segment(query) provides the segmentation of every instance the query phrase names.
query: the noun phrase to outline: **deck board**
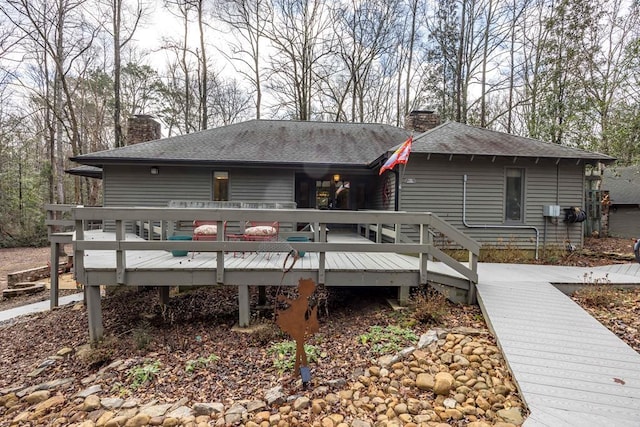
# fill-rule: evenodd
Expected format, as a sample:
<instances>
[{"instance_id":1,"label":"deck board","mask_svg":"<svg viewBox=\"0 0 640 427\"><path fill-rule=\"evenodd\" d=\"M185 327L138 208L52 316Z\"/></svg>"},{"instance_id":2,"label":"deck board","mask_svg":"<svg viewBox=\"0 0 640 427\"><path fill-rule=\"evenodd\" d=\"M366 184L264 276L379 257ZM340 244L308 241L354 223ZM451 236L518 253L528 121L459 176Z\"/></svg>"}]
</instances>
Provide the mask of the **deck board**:
<instances>
[{"instance_id":1,"label":"deck board","mask_svg":"<svg viewBox=\"0 0 640 427\"><path fill-rule=\"evenodd\" d=\"M555 287L551 283L576 283L606 277L608 282L616 284L634 284L640 281L636 275L640 270L636 267L617 266L613 268L566 268L550 266L479 264L478 298L485 316L495 336L531 414L523 426L579 426L604 425L597 420L607 420L606 425L626 426L640 425L640 355Z\"/></svg>"},{"instance_id":2,"label":"deck board","mask_svg":"<svg viewBox=\"0 0 640 427\"><path fill-rule=\"evenodd\" d=\"M325 273L328 281L324 284L338 286L419 286L419 259L414 256L392 253L358 252L327 252L326 256ZM190 252L185 257L173 257L170 251L159 250L134 251L126 251L126 274L128 283L140 285L186 285L215 283L218 253L202 251ZM283 250L283 252L242 252L224 252L224 282L230 284L253 283L263 285L280 281L289 245L285 242L275 242L268 248L266 244L264 250ZM89 285L102 284L113 285L117 284L115 272L116 264L115 251L86 250L84 260L84 267ZM317 280L320 253L307 252L304 257L298 258L291 271ZM448 284L449 278L460 286L460 275L453 270L436 262L430 262L428 268L442 273L438 277L439 283ZM330 233L328 241L354 244L371 242L366 239L352 234ZM97 232L87 232L84 237L88 240L115 240L113 233ZM141 240L136 235L127 235L127 240ZM463 286L468 286L468 282L463 282Z\"/></svg>"}]
</instances>

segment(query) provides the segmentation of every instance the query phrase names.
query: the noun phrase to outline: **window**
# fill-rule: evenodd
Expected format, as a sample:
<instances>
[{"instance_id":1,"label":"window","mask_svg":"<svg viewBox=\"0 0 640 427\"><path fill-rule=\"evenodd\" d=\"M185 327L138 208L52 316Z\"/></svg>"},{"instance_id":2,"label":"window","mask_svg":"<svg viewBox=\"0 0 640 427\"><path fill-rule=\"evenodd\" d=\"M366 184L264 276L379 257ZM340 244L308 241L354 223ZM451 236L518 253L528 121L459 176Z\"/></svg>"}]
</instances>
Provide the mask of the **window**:
<instances>
[{"instance_id":1,"label":"window","mask_svg":"<svg viewBox=\"0 0 640 427\"><path fill-rule=\"evenodd\" d=\"M229 201L229 181L228 172L214 172L213 195L213 201Z\"/></svg>"},{"instance_id":2,"label":"window","mask_svg":"<svg viewBox=\"0 0 640 427\"><path fill-rule=\"evenodd\" d=\"M522 222L523 220L524 193L523 189L524 179L524 169L508 168L506 171L506 187L505 210L505 220L507 221Z\"/></svg>"}]
</instances>

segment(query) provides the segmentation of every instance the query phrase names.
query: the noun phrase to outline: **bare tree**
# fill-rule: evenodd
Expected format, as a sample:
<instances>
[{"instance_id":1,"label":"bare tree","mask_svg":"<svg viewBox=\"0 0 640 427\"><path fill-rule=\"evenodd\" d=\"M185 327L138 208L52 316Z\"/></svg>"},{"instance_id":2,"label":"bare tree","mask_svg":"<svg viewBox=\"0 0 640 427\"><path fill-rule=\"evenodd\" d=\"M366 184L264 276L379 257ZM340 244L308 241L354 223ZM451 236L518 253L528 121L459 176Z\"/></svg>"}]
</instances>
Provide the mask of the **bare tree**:
<instances>
[{"instance_id":1,"label":"bare tree","mask_svg":"<svg viewBox=\"0 0 640 427\"><path fill-rule=\"evenodd\" d=\"M84 1L57 0L57 2L20 0L7 0L6 5L1 11L21 35L24 40L28 40L34 50L24 54L39 57L40 70L43 74L45 83L39 95L45 107L49 132L49 156L52 166L51 171L49 200L65 203L64 174L65 142L69 141L73 154L79 153L80 133L76 112L71 102L75 89L73 82L70 76L77 61L92 45L96 30L89 27L83 13ZM53 72L53 85L48 78L49 72Z\"/></svg>"},{"instance_id":2,"label":"bare tree","mask_svg":"<svg viewBox=\"0 0 640 427\"><path fill-rule=\"evenodd\" d=\"M389 53L397 43L397 33L393 30L395 26L399 8L398 1L387 1L379 0L364 2L352 1L349 5L344 4L335 9L333 19L336 24L335 32L341 35L337 39L337 51L349 74L350 82L347 87L351 92L351 120L363 122L365 115L365 98L367 90L376 90L375 85L370 81L376 62L383 55Z\"/></svg>"},{"instance_id":3,"label":"bare tree","mask_svg":"<svg viewBox=\"0 0 640 427\"><path fill-rule=\"evenodd\" d=\"M246 113L249 109L251 102L251 97L236 79L224 79L216 78L213 82L211 89L212 93L212 107L214 123L218 125L228 125L247 118Z\"/></svg>"},{"instance_id":4,"label":"bare tree","mask_svg":"<svg viewBox=\"0 0 640 427\"><path fill-rule=\"evenodd\" d=\"M122 51L132 39L143 16L143 9L141 1L137 1L135 7L126 7L122 0L110 0L111 24L111 34L113 38L113 75L114 107L113 111L114 133L115 144L117 148L125 145L122 129L122 110L121 87L121 61Z\"/></svg>"},{"instance_id":5,"label":"bare tree","mask_svg":"<svg viewBox=\"0 0 640 427\"><path fill-rule=\"evenodd\" d=\"M324 73L322 60L330 54L333 34L330 30L330 18L325 0L274 0L274 19L267 36L276 52L271 56L271 92L278 100L277 109L284 109L287 115L297 120L310 120L312 116L312 102L314 95L319 89L319 83L323 78Z\"/></svg>"},{"instance_id":6,"label":"bare tree","mask_svg":"<svg viewBox=\"0 0 640 427\"><path fill-rule=\"evenodd\" d=\"M193 121L194 97L194 88L192 87L191 70L194 69L200 70L198 65L192 66L191 58L193 55L189 45L189 25L194 8L192 2L188 0L166 0L165 4L168 10L181 20L182 30L182 34L181 38L165 38L165 43L164 48L172 51L176 57L176 62L171 66L174 90L180 86L182 89L182 101L184 105L182 109L183 115L182 121L184 133L188 133L198 130L199 126ZM174 66L177 65L181 73L182 84L179 83L180 79L176 73L179 70Z\"/></svg>"},{"instance_id":7,"label":"bare tree","mask_svg":"<svg viewBox=\"0 0 640 427\"><path fill-rule=\"evenodd\" d=\"M266 35L267 26L272 18L272 8L269 0L221 0L218 18L232 29L232 34L237 38L237 42L228 44L231 49L230 59L241 64L236 70L247 79L255 92L255 98L256 120L261 118L263 72L262 67L262 48L261 44Z\"/></svg>"},{"instance_id":8,"label":"bare tree","mask_svg":"<svg viewBox=\"0 0 640 427\"><path fill-rule=\"evenodd\" d=\"M595 123L599 132L594 134L592 125L585 132L584 139L591 142L590 148L610 152L612 110L619 101L626 103L630 96L632 86L629 79L633 64L634 53L631 48L631 41L637 40L640 35L640 5L636 1L632 4L622 0L615 0L607 3L599 4L596 14L597 19L592 22L583 38L580 56L585 60L586 66L579 69L579 77L583 84L590 112L584 120L588 123Z\"/></svg>"},{"instance_id":9,"label":"bare tree","mask_svg":"<svg viewBox=\"0 0 640 427\"><path fill-rule=\"evenodd\" d=\"M208 92L208 86L209 68L207 60L207 50L205 42L204 19L204 0L193 0L197 14L200 50L198 57L199 57L199 68L200 72L199 91L200 129L207 129L208 125L208 104L207 100Z\"/></svg>"}]
</instances>

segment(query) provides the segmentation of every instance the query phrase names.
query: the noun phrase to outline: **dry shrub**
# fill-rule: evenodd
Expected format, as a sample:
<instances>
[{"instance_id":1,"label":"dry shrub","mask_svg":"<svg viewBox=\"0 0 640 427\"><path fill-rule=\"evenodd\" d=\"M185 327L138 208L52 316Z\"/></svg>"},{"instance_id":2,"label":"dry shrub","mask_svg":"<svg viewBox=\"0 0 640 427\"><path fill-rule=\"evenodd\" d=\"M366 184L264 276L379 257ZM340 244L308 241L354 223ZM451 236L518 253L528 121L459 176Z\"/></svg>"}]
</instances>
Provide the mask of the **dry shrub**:
<instances>
[{"instance_id":1,"label":"dry shrub","mask_svg":"<svg viewBox=\"0 0 640 427\"><path fill-rule=\"evenodd\" d=\"M488 244L483 245L480 251L479 258L479 262L502 263L518 263L531 262L533 255L531 250L523 249L518 246L513 239L506 241L499 239L496 245Z\"/></svg>"},{"instance_id":2,"label":"dry shrub","mask_svg":"<svg viewBox=\"0 0 640 427\"><path fill-rule=\"evenodd\" d=\"M76 354L79 360L89 368L98 368L112 361L117 348L117 338L111 336L107 336L102 341L95 343L92 347L87 346L82 348L82 351L78 351Z\"/></svg>"},{"instance_id":3,"label":"dry shrub","mask_svg":"<svg viewBox=\"0 0 640 427\"><path fill-rule=\"evenodd\" d=\"M608 274L601 278L594 278L592 272L590 273L585 273L583 279L583 287L575 292L574 296L587 306L602 307L613 307L619 304L619 300L618 289L613 286L608 278Z\"/></svg>"},{"instance_id":4,"label":"dry shrub","mask_svg":"<svg viewBox=\"0 0 640 427\"><path fill-rule=\"evenodd\" d=\"M546 264L561 264L571 252L567 252L567 247L562 245L556 244L550 244L543 247L541 257L541 261Z\"/></svg>"},{"instance_id":5,"label":"dry shrub","mask_svg":"<svg viewBox=\"0 0 640 427\"><path fill-rule=\"evenodd\" d=\"M256 346L260 347L264 347L273 342L279 341L286 337L286 334L280 330L276 324L272 322L264 322L257 326L253 332L251 332L251 337L252 341Z\"/></svg>"},{"instance_id":6,"label":"dry shrub","mask_svg":"<svg viewBox=\"0 0 640 427\"><path fill-rule=\"evenodd\" d=\"M431 324L436 325L441 324L448 312L448 302L445 295L430 287L428 287L413 297L414 312L413 315L416 320L424 324Z\"/></svg>"}]
</instances>

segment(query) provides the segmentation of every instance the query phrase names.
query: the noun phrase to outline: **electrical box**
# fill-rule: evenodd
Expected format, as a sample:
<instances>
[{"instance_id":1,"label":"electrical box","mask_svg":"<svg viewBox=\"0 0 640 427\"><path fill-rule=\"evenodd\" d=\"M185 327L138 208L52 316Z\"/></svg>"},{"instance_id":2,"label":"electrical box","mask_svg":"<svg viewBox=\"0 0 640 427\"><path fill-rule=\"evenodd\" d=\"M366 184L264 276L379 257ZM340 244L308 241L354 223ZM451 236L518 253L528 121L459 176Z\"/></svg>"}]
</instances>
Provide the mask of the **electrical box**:
<instances>
[{"instance_id":1,"label":"electrical box","mask_svg":"<svg viewBox=\"0 0 640 427\"><path fill-rule=\"evenodd\" d=\"M543 208L543 216L546 217L559 217L560 215L560 206L558 205L544 205Z\"/></svg>"}]
</instances>

